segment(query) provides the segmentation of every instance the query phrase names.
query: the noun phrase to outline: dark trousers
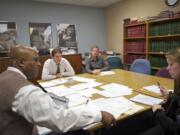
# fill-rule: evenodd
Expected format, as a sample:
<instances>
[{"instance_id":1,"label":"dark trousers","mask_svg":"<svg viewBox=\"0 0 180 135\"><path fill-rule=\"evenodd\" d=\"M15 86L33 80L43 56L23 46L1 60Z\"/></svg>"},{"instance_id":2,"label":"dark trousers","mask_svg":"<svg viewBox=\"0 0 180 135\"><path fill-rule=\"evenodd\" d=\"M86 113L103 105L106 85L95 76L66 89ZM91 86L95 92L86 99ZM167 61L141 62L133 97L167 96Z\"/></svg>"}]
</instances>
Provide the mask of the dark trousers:
<instances>
[{"instance_id":1,"label":"dark trousers","mask_svg":"<svg viewBox=\"0 0 180 135\"><path fill-rule=\"evenodd\" d=\"M70 131L65 133L61 133L55 132L54 131L47 134L45 135L88 135L88 133L86 131L82 130L78 130L74 131Z\"/></svg>"},{"instance_id":2,"label":"dark trousers","mask_svg":"<svg viewBox=\"0 0 180 135\"><path fill-rule=\"evenodd\" d=\"M156 125L158 126L155 126L140 134L141 135L165 135L163 130L160 125Z\"/></svg>"}]
</instances>

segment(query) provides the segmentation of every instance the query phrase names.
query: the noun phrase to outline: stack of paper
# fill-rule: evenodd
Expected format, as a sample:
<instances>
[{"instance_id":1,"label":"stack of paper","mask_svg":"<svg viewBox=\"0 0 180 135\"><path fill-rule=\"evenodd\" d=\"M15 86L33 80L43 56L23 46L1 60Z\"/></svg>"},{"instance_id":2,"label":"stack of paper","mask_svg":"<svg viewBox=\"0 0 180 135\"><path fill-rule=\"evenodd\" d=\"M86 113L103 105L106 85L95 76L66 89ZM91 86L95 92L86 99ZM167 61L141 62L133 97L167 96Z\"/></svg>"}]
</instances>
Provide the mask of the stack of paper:
<instances>
[{"instance_id":1,"label":"stack of paper","mask_svg":"<svg viewBox=\"0 0 180 135\"><path fill-rule=\"evenodd\" d=\"M110 75L112 75L116 73L112 71L104 71L100 73L101 76Z\"/></svg>"},{"instance_id":2,"label":"stack of paper","mask_svg":"<svg viewBox=\"0 0 180 135\"><path fill-rule=\"evenodd\" d=\"M151 105L151 106L155 104L159 104L164 100L156 98L144 95L140 94L138 94L138 95L130 99L131 100L135 102L141 103L144 104Z\"/></svg>"},{"instance_id":3,"label":"stack of paper","mask_svg":"<svg viewBox=\"0 0 180 135\"><path fill-rule=\"evenodd\" d=\"M83 104L86 104L90 99L87 98L79 94L73 94L65 96L65 97L69 99L68 107L72 107Z\"/></svg>"},{"instance_id":4,"label":"stack of paper","mask_svg":"<svg viewBox=\"0 0 180 135\"><path fill-rule=\"evenodd\" d=\"M57 85L62 84L67 82L67 79L54 79L56 80L47 81L39 83L43 88L51 87Z\"/></svg>"},{"instance_id":5,"label":"stack of paper","mask_svg":"<svg viewBox=\"0 0 180 135\"><path fill-rule=\"evenodd\" d=\"M89 89L85 89L81 91L78 91L77 93L83 96L88 97L92 97L92 94L98 93L98 90L94 88L87 88Z\"/></svg>"},{"instance_id":6,"label":"stack of paper","mask_svg":"<svg viewBox=\"0 0 180 135\"><path fill-rule=\"evenodd\" d=\"M126 112L132 108L133 103L127 99L123 97L120 97L116 98L112 98L106 99L102 98L95 100L92 101L88 103L89 108L90 107L94 107L99 109L99 110L108 112L112 114L115 118L117 118L122 114ZM87 126L82 129L86 130L98 124L100 124L100 122L98 123L94 123Z\"/></svg>"},{"instance_id":7,"label":"stack of paper","mask_svg":"<svg viewBox=\"0 0 180 135\"><path fill-rule=\"evenodd\" d=\"M97 93L105 97L116 97L121 96L128 95L132 94L132 89L128 88L127 86L114 83L109 83L111 84L108 84L100 87L105 90L101 91L100 91Z\"/></svg>"},{"instance_id":8,"label":"stack of paper","mask_svg":"<svg viewBox=\"0 0 180 135\"><path fill-rule=\"evenodd\" d=\"M132 105L133 103L127 99L123 97L120 97L116 98L110 98L106 99L102 98L95 100L89 102L88 105L88 106L92 106L97 108L102 111L105 111L110 113L116 118L117 118L123 113L127 111L132 108Z\"/></svg>"},{"instance_id":9,"label":"stack of paper","mask_svg":"<svg viewBox=\"0 0 180 135\"><path fill-rule=\"evenodd\" d=\"M59 85L61 86L57 86L46 88L44 89L48 92L50 92L58 96L63 96L75 93L77 92L75 91L64 86L65 85Z\"/></svg>"},{"instance_id":10,"label":"stack of paper","mask_svg":"<svg viewBox=\"0 0 180 135\"><path fill-rule=\"evenodd\" d=\"M75 76L74 75L73 80L81 82L88 82L86 83L90 82L95 81L95 79L91 79L83 77Z\"/></svg>"},{"instance_id":11,"label":"stack of paper","mask_svg":"<svg viewBox=\"0 0 180 135\"><path fill-rule=\"evenodd\" d=\"M81 84L74 85L68 88L79 91L82 90L89 88L95 87L100 85L103 84L98 82L93 81L86 83L79 83Z\"/></svg>"}]
</instances>

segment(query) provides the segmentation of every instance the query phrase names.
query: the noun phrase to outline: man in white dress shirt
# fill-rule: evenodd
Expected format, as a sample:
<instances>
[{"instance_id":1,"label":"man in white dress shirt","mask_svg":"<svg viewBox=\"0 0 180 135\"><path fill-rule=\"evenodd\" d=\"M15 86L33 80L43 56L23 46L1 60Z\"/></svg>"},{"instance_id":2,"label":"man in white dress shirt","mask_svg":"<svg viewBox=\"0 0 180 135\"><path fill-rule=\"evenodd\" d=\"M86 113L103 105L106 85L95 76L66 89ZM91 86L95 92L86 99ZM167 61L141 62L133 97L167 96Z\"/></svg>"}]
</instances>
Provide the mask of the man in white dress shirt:
<instances>
[{"instance_id":1,"label":"man in white dress shirt","mask_svg":"<svg viewBox=\"0 0 180 135\"><path fill-rule=\"evenodd\" d=\"M75 74L74 70L70 64L66 59L62 57L62 53L60 49L58 48L57 48L53 50L51 54L52 58L45 61L42 72L42 80L46 80L53 79L65 76L71 76L75 75Z\"/></svg>"},{"instance_id":2,"label":"man in white dress shirt","mask_svg":"<svg viewBox=\"0 0 180 135\"><path fill-rule=\"evenodd\" d=\"M30 48L22 46L16 46L11 49L10 55L13 60L13 66L8 68L7 70L0 74L0 131L0 135L37 135L37 130L33 130L35 125L46 127L54 131L60 132L60 133L69 131L79 129L89 124L96 122L101 122L106 125L110 125L115 121L112 115L106 112L97 110L96 108L88 108L87 106L77 110L71 109L67 109L60 105L57 106L50 96L42 91L42 89L32 84L28 79L32 79L37 77L41 64L40 64L38 55L36 51Z\"/></svg>"}]
</instances>

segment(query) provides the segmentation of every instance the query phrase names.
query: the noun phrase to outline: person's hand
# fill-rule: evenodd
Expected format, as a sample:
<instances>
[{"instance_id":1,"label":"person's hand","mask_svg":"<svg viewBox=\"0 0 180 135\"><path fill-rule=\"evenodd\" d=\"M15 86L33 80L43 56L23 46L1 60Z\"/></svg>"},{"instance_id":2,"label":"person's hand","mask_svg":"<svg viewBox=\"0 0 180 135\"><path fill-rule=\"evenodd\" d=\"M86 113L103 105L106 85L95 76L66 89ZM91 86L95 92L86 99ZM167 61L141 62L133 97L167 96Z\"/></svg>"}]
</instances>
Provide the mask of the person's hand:
<instances>
[{"instance_id":1,"label":"person's hand","mask_svg":"<svg viewBox=\"0 0 180 135\"><path fill-rule=\"evenodd\" d=\"M160 91L162 95L162 96L166 96L166 98L169 94L169 91L164 87L160 86L159 89L160 87Z\"/></svg>"},{"instance_id":2,"label":"person's hand","mask_svg":"<svg viewBox=\"0 0 180 135\"><path fill-rule=\"evenodd\" d=\"M102 121L103 125L105 125L107 127L111 127L115 125L116 125L116 121L112 114L109 113L104 111L101 111L102 117Z\"/></svg>"},{"instance_id":3,"label":"person's hand","mask_svg":"<svg viewBox=\"0 0 180 135\"><path fill-rule=\"evenodd\" d=\"M164 107L163 109L161 105L153 105L152 107L152 111L155 112L158 110L164 110Z\"/></svg>"},{"instance_id":4,"label":"person's hand","mask_svg":"<svg viewBox=\"0 0 180 135\"><path fill-rule=\"evenodd\" d=\"M98 74L100 73L100 69L96 69L92 71L92 73L97 75Z\"/></svg>"},{"instance_id":5,"label":"person's hand","mask_svg":"<svg viewBox=\"0 0 180 135\"><path fill-rule=\"evenodd\" d=\"M57 75L56 73L56 78L61 78L62 76L59 72Z\"/></svg>"}]
</instances>

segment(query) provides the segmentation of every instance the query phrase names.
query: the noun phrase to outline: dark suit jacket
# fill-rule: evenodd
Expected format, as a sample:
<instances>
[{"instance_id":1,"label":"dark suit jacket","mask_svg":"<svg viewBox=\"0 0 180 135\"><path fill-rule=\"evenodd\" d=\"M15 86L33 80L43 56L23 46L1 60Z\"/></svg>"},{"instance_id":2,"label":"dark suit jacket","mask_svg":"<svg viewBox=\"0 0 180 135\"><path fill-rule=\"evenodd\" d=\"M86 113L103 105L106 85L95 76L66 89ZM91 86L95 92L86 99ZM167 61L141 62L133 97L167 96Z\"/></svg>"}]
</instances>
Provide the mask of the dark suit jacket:
<instances>
[{"instance_id":1,"label":"dark suit jacket","mask_svg":"<svg viewBox=\"0 0 180 135\"><path fill-rule=\"evenodd\" d=\"M155 112L155 118L158 123L159 125L160 123L160 125L164 131L165 135L180 135L180 96L179 96L172 94L165 105L164 104L165 108L166 111L158 110Z\"/></svg>"}]
</instances>

